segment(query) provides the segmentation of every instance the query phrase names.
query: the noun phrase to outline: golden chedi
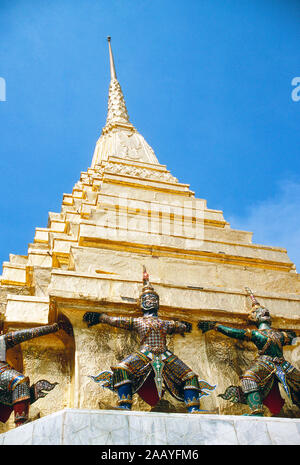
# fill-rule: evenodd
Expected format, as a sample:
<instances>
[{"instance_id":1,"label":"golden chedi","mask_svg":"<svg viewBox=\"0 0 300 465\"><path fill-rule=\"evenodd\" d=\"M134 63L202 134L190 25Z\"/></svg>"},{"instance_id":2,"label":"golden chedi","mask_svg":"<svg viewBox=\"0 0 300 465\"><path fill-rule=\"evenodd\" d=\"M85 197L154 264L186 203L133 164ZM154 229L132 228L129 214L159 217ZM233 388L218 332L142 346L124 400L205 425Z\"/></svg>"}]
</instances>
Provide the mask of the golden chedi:
<instances>
[{"instance_id":1,"label":"golden chedi","mask_svg":"<svg viewBox=\"0 0 300 465\"><path fill-rule=\"evenodd\" d=\"M205 199L197 199L187 184L181 183L158 160L154 152L130 121L121 87L118 81L109 39L111 79L109 90L107 121L96 144L91 166L81 174L71 193L64 194L60 213L50 212L47 228L37 227L26 256L11 254L8 262L4 262L0 290L1 311L5 314L5 331L56 323L62 315L71 323L73 331L60 331L27 341L9 350L6 356L15 369L26 374L34 384L40 377L59 384L42 400L35 403L31 410L31 418L37 418L65 408L110 409L116 404L114 394L97 386L88 375L113 367L139 345L134 334L105 325L89 329L82 319L86 312L103 312L111 316L140 316L137 303L141 290L141 269L145 265L160 299L160 318L188 321L193 324L193 331L183 338L179 333L168 340L168 347L201 378L218 387L201 402L201 408L223 414L240 414L248 411L217 396L230 385L237 385L240 376L257 354L253 343L233 340L215 331L204 334L196 328L199 320L215 321L238 328L245 326L251 305L244 287L250 286L260 302L271 311L274 328L293 330L300 334L300 281L294 265L283 248L252 243L252 232L232 229L221 211L208 208ZM166 412L185 411L184 407L166 392L156 408ZM285 349L285 358L300 369L300 347L297 343ZM294 417L300 414L287 398L282 415ZM152 408L136 395L131 409L148 411ZM13 419L0 426L2 432L14 427Z\"/></svg>"}]
</instances>

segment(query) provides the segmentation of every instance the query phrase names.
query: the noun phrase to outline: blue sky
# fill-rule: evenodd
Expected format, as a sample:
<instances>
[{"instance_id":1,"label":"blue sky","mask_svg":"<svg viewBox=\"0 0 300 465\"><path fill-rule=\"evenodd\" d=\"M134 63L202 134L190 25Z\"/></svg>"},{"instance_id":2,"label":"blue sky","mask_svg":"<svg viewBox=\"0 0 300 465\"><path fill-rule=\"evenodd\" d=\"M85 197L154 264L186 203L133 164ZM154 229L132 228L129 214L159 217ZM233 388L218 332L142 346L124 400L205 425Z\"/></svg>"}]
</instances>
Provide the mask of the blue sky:
<instances>
[{"instance_id":1,"label":"blue sky","mask_svg":"<svg viewBox=\"0 0 300 465\"><path fill-rule=\"evenodd\" d=\"M26 254L28 245L33 240L35 227L46 227L48 211L60 211L63 193L71 192L74 184L90 165L95 144L105 123L109 80L109 68L106 36L111 35L118 77L124 93L131 121L153 148L159 160L182 182L190 184L197 197L207 199L208 208L221 209L232 227L254 231L254 243L286 247L290 257L300 269L300 130L300 102L292 100L292 79L300 75L300 2L289 0L188 0L57 0L0 0L0 75L6 82L6 102L0 101L1 194L0 199L0 263L8 259L9 253Z\"/></svg>"}]
</instances>

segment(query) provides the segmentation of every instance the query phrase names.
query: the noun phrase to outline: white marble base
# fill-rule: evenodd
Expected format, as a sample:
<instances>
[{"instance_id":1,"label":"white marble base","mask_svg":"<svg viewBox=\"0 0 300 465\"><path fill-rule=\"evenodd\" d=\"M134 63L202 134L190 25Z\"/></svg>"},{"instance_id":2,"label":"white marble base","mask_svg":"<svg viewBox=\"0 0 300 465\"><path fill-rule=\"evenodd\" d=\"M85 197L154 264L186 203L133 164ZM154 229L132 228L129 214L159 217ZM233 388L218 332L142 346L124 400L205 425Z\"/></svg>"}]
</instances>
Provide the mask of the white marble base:
<instances>
[{"instance_id":1,"label":"white marble base","mask_svg":"<svg viewBox=\"0 0 300 465\"><path fill-rule=\"evenodd\" d=\"M106 410L65 409L29 423L0 435L0 445L172 445L287 445L300 445L300 419L254 417L240 416L226 416L212 414L196 415L169 413L153 413L135 411L129 412Z\"/></svg>"}]
</instances>

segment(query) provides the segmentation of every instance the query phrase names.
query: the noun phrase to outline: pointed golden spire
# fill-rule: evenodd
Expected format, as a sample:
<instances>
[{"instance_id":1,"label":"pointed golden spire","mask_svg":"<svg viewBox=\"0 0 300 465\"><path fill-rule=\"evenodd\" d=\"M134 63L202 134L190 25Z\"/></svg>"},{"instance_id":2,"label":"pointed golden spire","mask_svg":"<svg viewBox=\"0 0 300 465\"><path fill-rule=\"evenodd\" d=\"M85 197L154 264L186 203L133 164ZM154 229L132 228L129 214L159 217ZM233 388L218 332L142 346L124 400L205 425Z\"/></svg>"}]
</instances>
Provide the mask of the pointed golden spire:
<instances>
[{"instance_id":1,"label":"pointed golden spire","mask_svg":"<svg viewBox=\"0 0 300 465\"><path fill-rule=\"evenodd\" d=\"M119 83L117 78L114 60L111 45L111 37L107 37L109 49L110 67L111 79L109 89L107 118L106 123L102 131L101 135L96 144L91 167L93 168L102 162L108 160L109 156L134 160L147 163L159 164L157 159L153 150L141 135L131 123L128 115L124 97Z\"/></svg>"},{"instance_id":2,"label":"pointed golden spire","mask_svg":"<svg viewBox=\"0 0 300 465\"><path fill-rule=\"evenodd\" d=\"M108 110L106 126L113 124L121 123L130 124L129 118L126 106L124 97L122 92L121 87L117 79L114 61L112 52L111 43L111 39L112 38L108 37L110 64L111 80L109 89Z\"/></svg>"},{"instance_id":3,"label":"pointed golden spire","mask_svg":"<svg viewBox=\"0 0 300 465\"><path fill-rule=\"evenodd\" d=\"M112 52L111 45L111 37L108 36L107 39L109 44L109 48L110 64L111 79L117 79L115 68L115 66Z\"/></svg>"}]
</instances>

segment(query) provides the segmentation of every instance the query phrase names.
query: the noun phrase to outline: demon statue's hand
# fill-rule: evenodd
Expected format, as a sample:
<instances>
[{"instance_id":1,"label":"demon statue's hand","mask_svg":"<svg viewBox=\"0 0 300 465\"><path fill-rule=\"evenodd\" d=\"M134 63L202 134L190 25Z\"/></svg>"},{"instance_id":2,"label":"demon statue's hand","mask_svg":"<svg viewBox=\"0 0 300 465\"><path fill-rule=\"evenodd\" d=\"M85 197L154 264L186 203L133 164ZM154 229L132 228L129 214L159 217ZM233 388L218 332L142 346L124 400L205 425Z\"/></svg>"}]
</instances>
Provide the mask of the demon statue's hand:
<instances>
[{"instance_id":1,"label":"demon statue's hand","mask_svg":"<svg viewBox=\"0 0 300 465\"><path fill-rule=\"evenodd\" d=\"M65 315L61 314L60 314L58 318L58 325L59 329L61 329L66 332L69 336L73 336L73 329L72 325L69 320Z\"/></svg>"},{"instance_id":2,"label":"demon statue's hand","mask_svg":"<svg viewBox=\"0 0 300 465\"><path fill-rule=\"evenodd\" d=\"M214 321L199 321L197 325L198 328L204 333L211 330L215 328L216 322Z\"/></svg>"},{"instance_id":3,"label":"demon statue's hand","mask_svg":"<svg viewBox=\"0 0 300 465\"><path fill-rule=\"evenodd\" d=\"M180 323L184 324L186 328L184 331L185 332L190 333L192 330L192 324L186 321L182 320L181 319Z\"/></svg>"},{"instance_id":4,"label":"demon statue's hand","mask_svg":"<svg viewBox=\"0 0 300 465\"><path fill-rule=\"evenodd\" d=\"M83 317L83 321L86 322L88 327L98 324L100 322L100 318L102 314L103 313L90 312L86 312Z\"/></svg>"},{"instance_id":5,"label":"demon statue's hand","mask_svg":"<svg viewBox=\"0 0 300 465\"><path fill-rule=\"evenodd\" d=\"M295 332L291 330L289 330L288 333L291 338L291 339L295 339L297 336Z\"/></svg>"},{"instance_id":6,"label":"demon statue's hand","mask_svg":"<svg viewBox=\"0 0 300 465\"><path fill-rule=\"evenodd\" d=\"M289 339L290 343L290 345L295 345L297 343L296 338L297 338L297 334L292 330L280 329Z\"/></svg>"}]
</instances>

